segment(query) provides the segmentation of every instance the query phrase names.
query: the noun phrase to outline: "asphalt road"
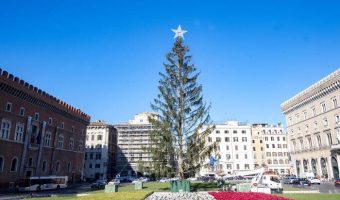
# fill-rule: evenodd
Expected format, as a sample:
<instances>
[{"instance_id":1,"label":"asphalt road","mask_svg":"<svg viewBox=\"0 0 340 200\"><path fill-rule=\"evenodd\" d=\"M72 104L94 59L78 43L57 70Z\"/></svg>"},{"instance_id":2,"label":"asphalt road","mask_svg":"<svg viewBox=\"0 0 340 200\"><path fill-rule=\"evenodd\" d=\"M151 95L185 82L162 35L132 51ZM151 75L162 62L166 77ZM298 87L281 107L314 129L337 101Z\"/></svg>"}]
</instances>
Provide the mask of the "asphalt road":
<instances>
[{"instance_id":1,"label":"asphalt road","mask_svg":"<svg viewBox=\"0 0 340 200\"><path fill-rule=\"evenodd\" d=\"M321 182L321 184L320 185L314 184L310 186L291 185L289 185L289 187L298 188L303 188L307 190L317 190L321 193L326 193L330 194L335 193L340 193L340 186L335 187L334 182Z\"/></svg>"}]
</instances>

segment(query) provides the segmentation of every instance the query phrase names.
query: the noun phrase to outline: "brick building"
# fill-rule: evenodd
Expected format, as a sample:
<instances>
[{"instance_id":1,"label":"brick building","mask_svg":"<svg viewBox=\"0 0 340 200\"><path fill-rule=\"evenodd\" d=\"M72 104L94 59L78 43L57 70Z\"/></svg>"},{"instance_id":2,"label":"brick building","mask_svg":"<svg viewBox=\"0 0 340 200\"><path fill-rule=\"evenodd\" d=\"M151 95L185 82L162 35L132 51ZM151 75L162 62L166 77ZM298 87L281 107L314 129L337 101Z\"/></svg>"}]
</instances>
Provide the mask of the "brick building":
<instances>
[{"instance_id":1,"label":"brick building","mask_svg":"<svg viewBox=\"0 0 340 200\"><path fill-rule=\"evenodd\" d=\"M18 179L31 176L56 175L69 176L69 180L73 182L79 181L82 177L83 173L85 136L86 128L90 121L90 116L71 106L59 99L16 77L0 68L0 172L0 188L7 188L13 184Z\"/></svg>"}]
</instances>

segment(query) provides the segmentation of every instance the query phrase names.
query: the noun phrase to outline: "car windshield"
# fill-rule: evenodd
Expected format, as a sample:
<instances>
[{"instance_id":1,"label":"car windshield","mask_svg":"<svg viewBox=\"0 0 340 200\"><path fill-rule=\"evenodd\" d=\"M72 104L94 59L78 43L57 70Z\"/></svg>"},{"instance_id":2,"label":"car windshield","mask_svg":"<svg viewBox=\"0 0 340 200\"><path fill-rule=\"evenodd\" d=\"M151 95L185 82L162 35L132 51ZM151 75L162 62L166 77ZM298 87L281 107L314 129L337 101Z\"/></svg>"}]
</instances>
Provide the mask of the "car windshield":
<instances>
[{"instance_id":1,"label":"car windshield","mask_svg":"<svg viewBox=\"0 0 340 200\"><path fill-rule=\"evenodd\" d=\"M273 177L273 176L269 179L272 181L277 182L275 183L280 183L280 181L277 177Z\"/></svg>"}]
</instances>

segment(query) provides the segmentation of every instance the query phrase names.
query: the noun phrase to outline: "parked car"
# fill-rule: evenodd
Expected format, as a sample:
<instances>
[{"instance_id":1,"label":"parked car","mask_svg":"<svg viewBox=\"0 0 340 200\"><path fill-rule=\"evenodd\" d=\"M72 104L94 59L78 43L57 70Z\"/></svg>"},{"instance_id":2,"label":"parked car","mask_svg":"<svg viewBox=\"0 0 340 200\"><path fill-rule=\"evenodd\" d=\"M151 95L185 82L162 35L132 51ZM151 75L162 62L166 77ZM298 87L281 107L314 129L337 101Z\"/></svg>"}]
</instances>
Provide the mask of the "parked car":
<instances>
[{"instance_id":1,"label":"parked car","mask_svg":"<svg viewBox=\"0 0 340 200\"><path fill-rule=\"evenodd\" d=\"M311 183L308 179L304 178L299 178L299 184L303 186L310 186L311 184Z\"/></svg>"},{"instance_id":2,"label":"parked car","mask_svg":"<svg viewBox=\"0 0 340 200\"><path fill-rule=\"evenodd\" d=\"M310 178L312 179L307 179L309 180L311 184L319 184L320 186L321 182L319 179L315 178Z\"/></svg>"},{"instance_id":3,"label":"parked car","mask_svg":"<svg viewBox=\"0 0 340 200\"><path fill-rule=\"evenodd\" d=\"M291 178L287 177L285 178L283 178L283 184L291 184Z\"/></svg>"},{"instance_id":4,"label":"parked car","mask_svg":"<svg viewBox=\"0 0 340 200\"><path fill-rule=\"evenodd\" d=\"M92 183L91 188L94 189L104 189L106 184L106 181L104 180L97 180L96 182Z\"/></svg>"},{"instance_id":5,"label":"parked car","mask_svg":"<svg viewBox=\"0 0 340 200\"><path fill-rule=\"evenodd\" d=\"M340 178L339 178L335 180L335 186L340 186Z\"/></svg>"},{"instance_id":6,"label":"parked car","mask_svg":"<svg viewBox=\"0 0 340 200\"><path fill-rule=\"evenodd\" d=\"M120 180L118 179L114 179L112 180L106 184L110 185L119 185L120 184Z\"/></svg>"},{"instance_id":7,"label":"parked car","mask_svg":"<svg viewBox=\"0 0 340 200\"><path fill-rule=\"evenodd\" d=\"M162 178L158 181L162 183L169 182L170 182L170 179L168 178Z\"/></svg>"},{"instance_id":8,"label":"parked car","mask_svg":"<svg viewBox=\"0 0 340 200\"><path fill-rule=\"evenodd\" d=\"M291 184L300 184L300 179L298 178L291 178L290 181Z\"/></svg>"},{"instance_id":9,"label":"parked car","mask_svg":"<svg viewBox=\"0 0 340 200\"><path fill-rule=\"evenodd\" d=\"M191 178L187 178L187 180L192 181L197 181L197 178L195 177L189 177Z\"/></svg>"}]
</instances>

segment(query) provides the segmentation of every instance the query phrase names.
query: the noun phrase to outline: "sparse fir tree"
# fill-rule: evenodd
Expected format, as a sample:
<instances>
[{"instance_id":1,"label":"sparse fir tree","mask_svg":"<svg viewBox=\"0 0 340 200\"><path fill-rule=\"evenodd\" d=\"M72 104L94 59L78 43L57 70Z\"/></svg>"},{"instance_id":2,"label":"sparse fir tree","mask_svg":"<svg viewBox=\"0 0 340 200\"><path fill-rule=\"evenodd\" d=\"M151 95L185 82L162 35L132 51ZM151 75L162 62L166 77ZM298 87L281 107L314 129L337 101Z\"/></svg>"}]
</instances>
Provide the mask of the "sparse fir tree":
<instances>
[{"instance_id":1,"label":"sparse fir tree","mask_svg":"<svg viewBox=\"0 0 340 200\"><path fill-rule=\"evenodd\" d=\"M159 86L158 87L159 93L151 105L154 112L154 116L149 118L154 130L151 134L151 141L155 144L149 149L153 156L156 171L162 169L164 173L175 173L181 179L193 174L198 171L201 166L206 159L216 147L215 143L209 145L205 142L207 137L215 127L210 125L209 106L203 101L202 90L202 85L198 84L199 73L196 67L191 62L192 56L188 54L189 48L183 44L183 31L181 36L176 34L177 37L170 53L166 54L165 72L160 74Z\"/></svg>"}]
</instances>

